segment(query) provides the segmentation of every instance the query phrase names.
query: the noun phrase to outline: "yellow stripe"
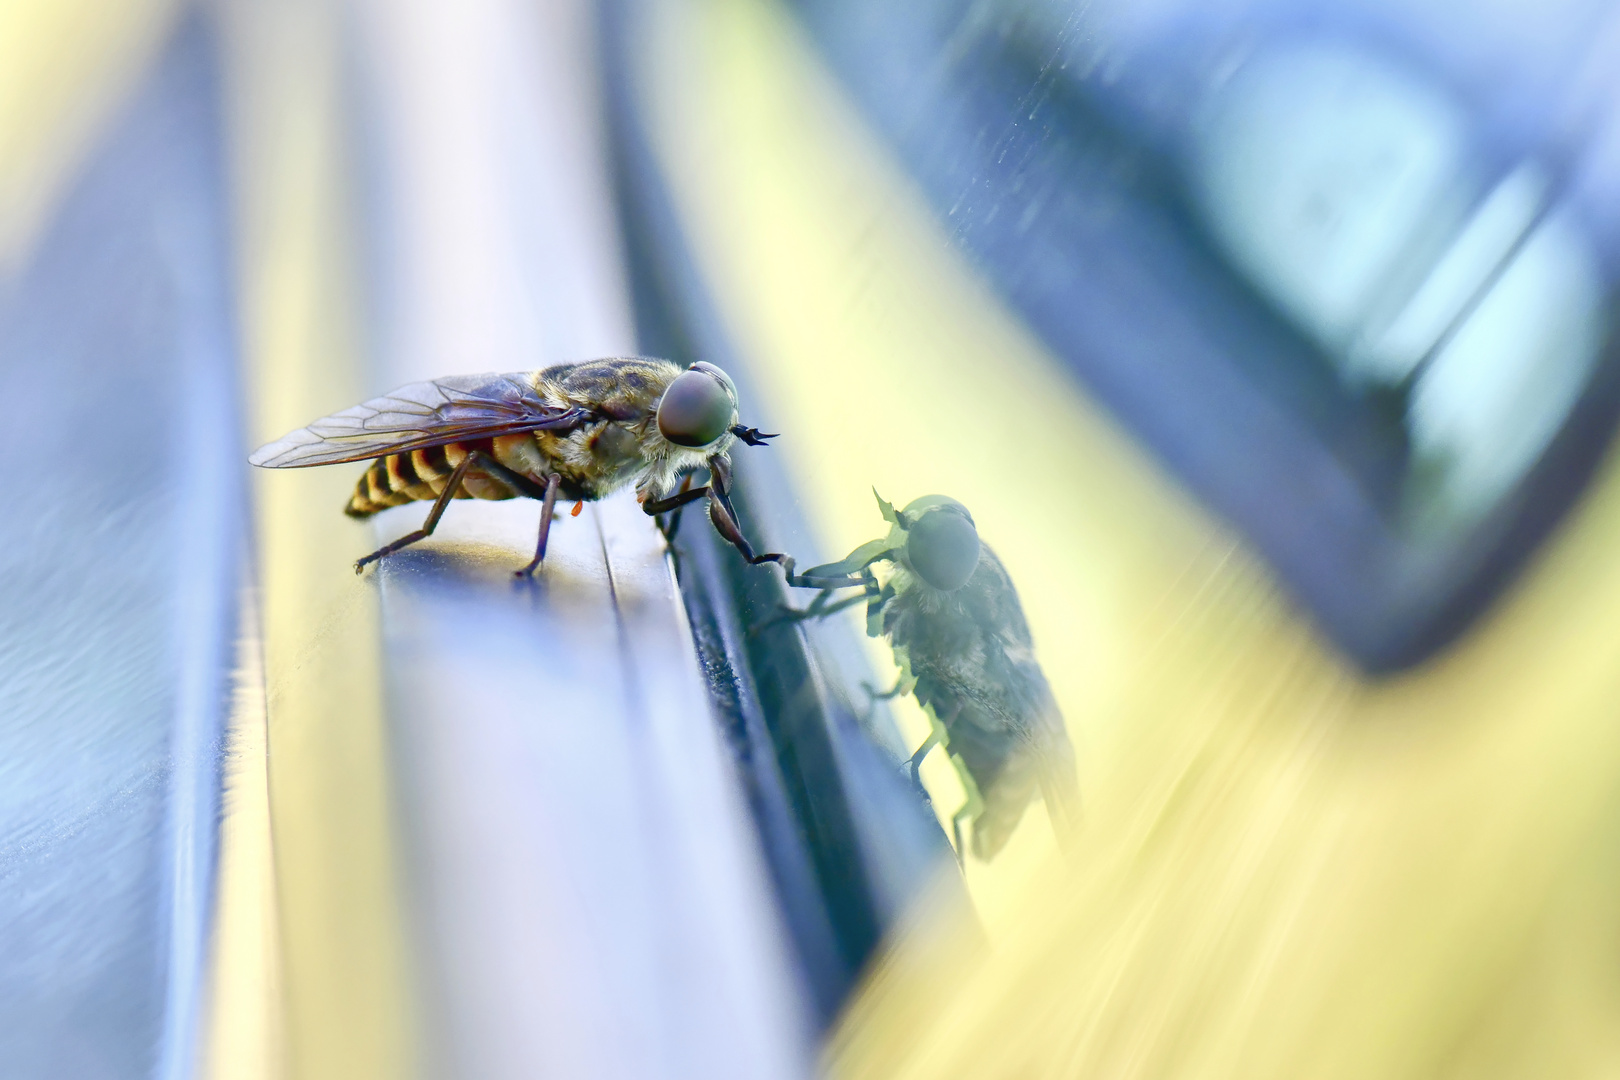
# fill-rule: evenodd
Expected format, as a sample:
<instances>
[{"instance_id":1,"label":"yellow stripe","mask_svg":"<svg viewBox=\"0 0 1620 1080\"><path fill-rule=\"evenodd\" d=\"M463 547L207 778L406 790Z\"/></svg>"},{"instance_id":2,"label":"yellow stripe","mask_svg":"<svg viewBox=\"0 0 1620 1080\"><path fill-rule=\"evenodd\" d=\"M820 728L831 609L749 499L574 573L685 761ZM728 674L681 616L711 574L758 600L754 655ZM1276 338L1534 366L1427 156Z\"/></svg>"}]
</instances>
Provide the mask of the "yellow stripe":
<instances>
[{"instance_id":1,"label":"yellow stripe","mask_svg":"<svg viewBox=\"0 0 1620 1080\"><path fill-rule=\"evenodd\" d=\"M348 507L362 513L371 513L377 509L366 493L366 486L363 479L357 484L351 495Z\"/></svg>"},{"instance_id":2,"label":"yellow stripe","mask_svg":"<svg viewBox=\"0 0 1620 1080\"><path fill-rule=\"evenodd\" d=\"M399 469L400 455L389 455L384 461L384 467L386 471L389 490L398 493L404 493L413 485L403 477Z\"/></svg>"},{"instance_id":3,"label":"yellow stripe","mask_svg":"<svg viewBox=\"0 0 1620 1080\"><path fill-rule=\"evenodd\" d=\"M444 477L428 460L424 450L411 451L412 464L419 478L430 486L434 486L433 482ZM434 487L435 493L442 490L442 487Z\"/></svg>"},{"instance_id":4,"label":"yellow stripe","mask_svg":"<svg viewBox=\"0 0 1620 1080\"><path fill-rule=\"evenodd\" d=\"M267 712L260 619L255 588L243 588L235 692L228 731L221 819L217 896L209 980L210 996L200 1030L202 1075L213 1080L271 1080L284 1074L282 997L275 878L268 785Z\"/></svg>"},{"instance_id":5,"label":"yellow stripe","mask_svg":"<svg viewBox=\"0 0 1620 1080\"><path fill-rule=\"evenodd\" d=\"M256 471L268 704L269 800L274 849L287 1074L297 1080L390 1080L411 1074L416 1060L405 944L381 698L378 612L373 581L353 574L350 562L374 546L371 530L338 513L356 478L345 468ZM316 0L219 5L227 43L232 130L236 135L243 322L255 435L262 441L365 397L345 228L346 134L339 129L336 11ZM222 1064L227 1074L257 1075L258 1062L233 1059ZM224 969L253 965L253 956L240 950L221 959Z\"/></svg>"},{"instance_id":6,"label":"yellow stripe","mask_svg":"<svg viewBox=\"0 0 1620 1080\"><path fill-rule=\"evenodd\" d=\"M654 8L691 14L643 26L638 74L659 157L720 314L790 433L780 445L834 556L882 532L867 484L896 502L937 491L963 498L1021 588L1041 658L1077 740L1085 820L1070 862L1057 858L1033 814L991 866L969 863L968 881L992 947L983 951L937 911L881 963L835 1035L832 1074L864 1078L1139 1076L1221 1078L1600 1075L1620 1069L1620 967L1612 912L1620 909L1620 845L1613 842L1619 776L1620 480L1611 464L1582 508L1510 596L1452 653L1401 679L1366 684L1336 658L1279 592L1261 562L1204 513L1076 387L975 273L803 44L793 20L770 0L704 0ZM954 810L948 768L924 766L939 809ZM995 454L964 451L962 432L1009 439ZM986 432L980 418L1030 416L1039 420ZM850 408L849 386L883 412Z\"/></svg>"},{"instance_id":7,"label":"yellow stripe","mask_svg":"<svg viewBox=\"0 0 1620 1080\"><path fill-rule=\"evenodd\" d=\"M19 264L69 181L75 166L109 114L122 104L131 86L143 75L156 48L165 41L180 5L174 0L121 0L113 5L92 0L6 0L0 4L0 272Z\"/></svg>"},{"instance_id":8,"label":"yellow stripe","mask_svg":"<svg viewBox=\"0 0 1620 1080\"><path fill-rule=\"evenodd\" d=\"M394 501L385 476L380 466L374 464L367 469L363 477L368 499L373 504L384 507L394 505Z\"/></svg>"}]
</instances>

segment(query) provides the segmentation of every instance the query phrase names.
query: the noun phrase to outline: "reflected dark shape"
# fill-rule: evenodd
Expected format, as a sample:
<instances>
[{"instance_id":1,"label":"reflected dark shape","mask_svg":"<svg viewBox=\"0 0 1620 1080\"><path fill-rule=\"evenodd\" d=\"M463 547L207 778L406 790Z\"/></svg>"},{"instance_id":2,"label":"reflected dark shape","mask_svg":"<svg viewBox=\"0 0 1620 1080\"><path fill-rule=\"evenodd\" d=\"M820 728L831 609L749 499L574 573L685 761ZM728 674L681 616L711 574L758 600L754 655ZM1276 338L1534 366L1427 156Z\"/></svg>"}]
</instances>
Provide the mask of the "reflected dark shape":
<instances>
[{"instance_id":1,"label":"reflected dark shape","mask_svg":"<svg viewBox=\"0 0 1620 1080\"><path fill-rule=\"evenodd\" d=\"M907 561L922 579L937 589L949 592L960 588L968 582L979 562L981 542L971 519L965 512L955 512L955 507L941 507L916 518L908 527L905 551Z\"/></svg>"},{"instance_id":2,"label":"reflected dark shape","mask_svg":"<svg viewBox=\"0 0 1620 1080\"><path fill-rule=\"evenodd\" d=\"M1078 791L1073 749L1044 673L1035 661L1032 639L1015 586L993 550L981 542L966 507L947 496L920 497L898 512L878 495L879 508L892 526L886 538L861 545L845 559L796 574L788 567L789 584L822 591L806 608L787 612L783 622L815 620L865 601L868 635L888 637L902 675L889 697L910 691L930 715L934 730L910 758L914 779L926 755L937 745L947 750L968 797L951 818L957 858L966 856L961 824L971 824L971 851L983 862L999 854L1034 798L1042 797L1061 840L1077 821ZM860 588L861 592L833 601L839 589Z\"/></svg>"},{"instance_id":3,"label":"reflected dark shape","mask_svg":"<svg viewBox=\"0 0 1620 1080\"><path fill-rule=\"evenodd\" d=\"M1565 177L1581 149L1554 120L1497 130L1504 85L1469 96L1424 31L1345 3L1314 7L1307 25L1283 7L1266 16L1238 6L1167 5L1118 42L1069 5L929 0L900 9L850 0L792 0L805 27L981 273L1077 378L1214 511L1248 537L1335 643L1371 673L1417 664L1461 634L1503 589L1576 499L1610 441L1620 403L1620 366L1607 318L1614 256L1565 201ZM1509 74L1554 80L1582 57L1524 57Z\"/></svg>"}]
</instances>

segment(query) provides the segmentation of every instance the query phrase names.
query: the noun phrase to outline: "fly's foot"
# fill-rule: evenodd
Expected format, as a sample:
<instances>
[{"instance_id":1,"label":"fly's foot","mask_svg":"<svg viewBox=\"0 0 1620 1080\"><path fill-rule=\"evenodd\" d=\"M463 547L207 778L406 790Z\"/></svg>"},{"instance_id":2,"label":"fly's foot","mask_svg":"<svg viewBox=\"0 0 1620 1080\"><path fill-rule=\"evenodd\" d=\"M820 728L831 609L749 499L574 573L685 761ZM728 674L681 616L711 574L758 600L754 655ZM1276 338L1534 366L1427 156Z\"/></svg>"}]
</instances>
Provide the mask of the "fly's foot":
<instances>
[{"instance_id":1,"label":"fly's foot","mask_svg":"<svg viewBox=\"0 0 1620 1080\"><path fill-rule=\"evenodd\" d=\"M514 571L514 578L528 578L532 580L536 572L544 568L545 557L543 553L538 555L522 568Z\"/></svg>"}]
</instances>

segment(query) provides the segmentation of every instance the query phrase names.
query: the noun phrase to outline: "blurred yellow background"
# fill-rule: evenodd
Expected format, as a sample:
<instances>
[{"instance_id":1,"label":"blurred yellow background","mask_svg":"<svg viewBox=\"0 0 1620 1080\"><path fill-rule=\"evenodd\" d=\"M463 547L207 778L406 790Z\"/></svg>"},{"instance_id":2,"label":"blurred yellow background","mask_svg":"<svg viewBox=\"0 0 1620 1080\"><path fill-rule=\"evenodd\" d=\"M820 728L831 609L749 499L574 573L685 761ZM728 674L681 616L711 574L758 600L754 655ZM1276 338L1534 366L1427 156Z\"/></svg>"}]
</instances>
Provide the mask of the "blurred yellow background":
<instances>
[{"instance_id":1,"label":"blurred yellow background","mask_svg":"<svg viewBox=\"0 0 1620 1080\"><path fill-rule=\"evenodd\" d=\"M713 0L676 9L643 40L641 91L681 214L726 322L764 381L784 431L815 433L781 441L834 555L882 532L866 481L896 503L937 491L965 501L1020 587L1039 652L1077 744L1085 808L1081 839L1065 863L1042 822L1024 827L997 862L968 865L967 880L990 944L941 948L951 934L925 922L891 948L846 1014L830 1055L832 1073L850 1077L1354 1077L1606 1075L1620 1065L1616 812L1620 786L1620 671L1615 646L1620 597L1620 490L1612 466L1512 593L1460 644L1409 675L1368 682L1332 653L1244 547L1202 511L1069 382L973 272L838 91L784 11L769 0ZM923 770L942 817L960 802L939 754ZM927 728L914 706L902 714L915 745Z\"/></svg>"},{"instance_id":2,"label":"blurred yellow background","mask_svg":"<svg viewBox=\"0 0 1620 1080\"><path fill-rule=\"evenodd\" d=\"M1178 1077L1215 1078L1600 1076L1620 1073L1620 484L1612 460L1509 594L1458 643L1419 668L1389 679L1368 679L1334 652L1235 533L1211 517L1067 376L975 271L774 0L657 0L631 78L701 276L784 433L778 444L830 557L884 532L870 489L899 504L936 491L963 500L1019 585L1040 655L1077 747L1085 815L1073 849L1062 855L1037 809L995 863L966 866L982 939L948 904L922 905L868 973L833 1035L825 1067L846 1078ZM258 587L244 667L262 644L265 695L239 697L234 724L205 1070L212 1076L397 1077L419 1070L380 684L376 598L348 570L368 540L334 512L353 477L321 471L257 491ZM227 1L215 8L225 43L251 435L266 438L365 395L356 260L343 227L354 163L341 118L334 6ZM74 0L0 1L0 269L23 261L86 145L178 16L167 0L98 7ZM942 821L962 799L949 765L936 753L922 769ZM896 712L914 746L929 726L908 698ZM892 667L884 642L867 642L877 671Z\"/></svg>"}]
</instances>

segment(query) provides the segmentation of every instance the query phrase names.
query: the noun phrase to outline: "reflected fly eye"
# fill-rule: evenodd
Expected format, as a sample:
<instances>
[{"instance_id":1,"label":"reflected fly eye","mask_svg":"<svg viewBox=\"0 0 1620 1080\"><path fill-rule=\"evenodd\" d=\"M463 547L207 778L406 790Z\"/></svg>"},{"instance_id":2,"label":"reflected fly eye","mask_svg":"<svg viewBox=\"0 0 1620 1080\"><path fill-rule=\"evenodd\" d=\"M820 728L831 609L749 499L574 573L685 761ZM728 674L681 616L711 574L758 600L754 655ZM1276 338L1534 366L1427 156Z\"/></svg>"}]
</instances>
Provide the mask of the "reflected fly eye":
<instances>
[{"instance_id":1,"label":"reflected fly eye","mask_svg":"<svg viewBox=\"0 0 1620 1080\"><path fill-rule=\"evenodd\" d=\"M924 514L907 528L906 557L913 570L927 583L943 591L954 591L966 583L979 563L980 541L973 523L963 515L947 510L936 510Z\"/></svg>"},{"instance_id":2,"label":"reflected fly eye","mask_svg":"<svg viewBox=\"0 0 1620 1080\"><path fill-rule=\"evenodd\" d=\"M703 447L721 438L731 425L735 410L735 401L727 387L713 375L695 366L677 377L666 390L657 410L658 431L670 442L684 447Z\"/></svg>"}]
</instances>

